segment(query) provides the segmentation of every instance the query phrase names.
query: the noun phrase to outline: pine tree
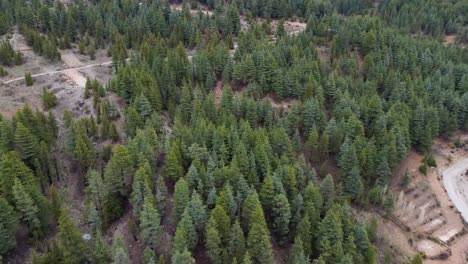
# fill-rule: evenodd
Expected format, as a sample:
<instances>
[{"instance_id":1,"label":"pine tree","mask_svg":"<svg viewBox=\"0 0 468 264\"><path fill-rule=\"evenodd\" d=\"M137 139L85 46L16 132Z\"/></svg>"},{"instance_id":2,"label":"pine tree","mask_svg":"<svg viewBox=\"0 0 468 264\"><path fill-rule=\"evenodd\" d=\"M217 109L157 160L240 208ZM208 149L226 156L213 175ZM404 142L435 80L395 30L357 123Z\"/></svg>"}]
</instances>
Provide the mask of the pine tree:
<instances>
[{"instance_id":1,"label":"pine tree","mask_svg":"<svg viewBox=\"0 0 468 264\"><path fill-rule=\"evenodd\" d=\"M248 235L247 244L247 249L252 255L252 259L255 263L264 264L270 264L274 263L271 242L270 244L270 239L267 227L259 223L253 223Z\"/></svg>"},{"instance_id":2,"label":"pine tree","mask_svg":"<svg viewBox=\"0 0 468 264\"><path fill-rule=\"evenodd\" d=\"M47 91L46 87L44 87L42 91L42 98L41 96L43 106L45 110L49 110L53 108L57 105L57 97L51 92Z\"/></svg>"},{"instance_id":3,"label":"pine tree","mask_svg":"<svg viewBox=\"0 0 468 264\"><path fill-rule=\"evenodd\" d=\"M58 222L59 230L58 236L59 238L59 245L62 250L64 259L66 259L68 263L83 263L86 258L86 247L83 240L79 230L76 227L72 219L69 218L65 209L62 209Z\"/></svg>"},{"instance_id":4,"label":"pine tree","mask_svg":"<svg viewBox=\"0 0 468 264\"><path fill-rule=\"evenodd\" d=\"M109 263L111 258L108 245L104 238L103 237L100 231L97 231L95 237L95 243L93 253L93 257L94 263L100 264L104 264Z\"/></svg>"},{"instance_id":5,"label":"pine tree","mask_svg":"<svg viewBox=\"0 0 468 264\"><path fill-rule=\"evenodd\" d=\"M151 169L148 162L146 161L135 173L135 174L132 186L131 202L133 207L133 213L134 217L139 218L139 213L141 212L143 205L144 199L145 185L145 181L149 180L150 174Z\"/></svg>"},{"instance_id":6,"label":"pine tree","mask_svg":"<svg viewBox=\"0 0 468 264\"><path fill-rule=\"evenodd\" d=\"M192 194L191 198L187 205L186 209L191 217L196 228L198 233L200 233L200 234L204 231L205 227L205 223L207 218L206 207L203 203L201 196L195 191Z\"/></svg>"},{"instance_id":7,"label":"pine tree","mask_svg":"<svg viewBox=\"0 0 468 264\"><path fill-rule=\"evenodd\" d=\"M81 123L75 123L75 144L73 153L75 158L77 159L80 164L83 171L86 171L90 167L92 167L93 159L94 155L91 140L90 140L86 131L85 125Z\"/></svg>"},{"instance_id":8,"label":"pine tree","mask_svg":"<svg viewBox=\"0 0 468 264\"><path fill-rule=\"evenodd\" d=\"M273 228L277 234L281 237L283 237L287 235L289 231L289 225L291 216L290 207L287 197L283 194L279 194L274 197L272 212L273 222Z\"/></svg>"},{"instance_id":9,"label":"pine tree","mask_svg":"<svg viewBox=\"0 0 468 264\"><path fill-rule=\"evenodd\" d=\"M37 140L27 128L21 123L17 123L14 136L14 140L15 146L18 151L21 155L22 159L26 161L31 161L38 156L39 147Z\"/></svg>"},{"instance_id":10,"label":"pine tree","mask_svg":"<svg viewBox=\"0 0 468 264\"><path fill-rule=\"evenodd\" d=\"M152 202L153 200L145 197L142 210L140 217L140 234L143 240L154 250L159 245L161 233L162 232L160 224L160 217Z\"/></svg>"},{"instance_id":11,"label":"pine tree","mask_svg":"<svg viewBox=\"0 0 468 264\"><path fill-rule=\"evenodd\" d=\"M125 249L121 248L119 248L115 250L114 253L112 264L129 264L131 263L129 258L128 254Z\"/></svg>"},{"instance_id":12,"label":"pine tree","mask_svg":"<svg viewBox=\"0 0 468 264\"><path fill-rule=\"evenodd\" d=\"M243 231L238 220L237 219L233 225L232 224L231 234L231 238L229 242L229 255L236 258L237 259L242 260L245 252L245 239Z\"/></svg>"},{"instance_id":13,"label":"pine tree","mask_svg":"<svg viewBox=\"0 0 468 264\"><path fill-rule=\"evenodd\" d=\"M0 215L0 254L3 255L16 247L16 237L15 237L18 224L18 217L15 212L13 207L2 197L0 197L0 212L2 212Z\"/></svg>"},{"instance_id":14,"label":"pine tree","mask_svg":"<svg viewBox=\"0 0 468 264\"><path fill-rule=\"evenodd\" d=\"M381 186L385 186L388 182L391 175L391 171L388 164L387 159L386 151L383 150L379 152L377 163L376 174L378 182Z\"/></svg>"},{"instance_id":15,"label":"pine tree","mask_svg":"<svg viewBox=\"0 0 468 264\"><path fill-rule=\"evenodd\" d=\"M143 121L150 117L151 113L152 113L152 109L151 105L149 101L143 93L141 93L137 98L135 104L136 104L136 108L140 115Z\"/></svg>"},{"instance_id":16,"label":"pine tree","mask_svg":"<svg viewBox=\"0 0 468 264\"><path fill-rule=\"evenodd\" d=\"M164 216L164 213L166 206L168 195L168 191L166 186L164 182L164 180L162 176L159 176L156 181L156 186L157 192L155 197L156 199L157 208L158 212L160 212L161 216Z\"/></svg>"},{"instance_id":17,"label":"pine tree","mask_svg":"<svg viewBox=\"0 0 468 264\"><path fill-rule=\"evenodd\" d=\"M122 204L124 199L127 195L128 185L127 187L128 179L132 170L132 161L127 148L121 145L116 145L112 150L112 156L104 171L105 193L103 204L103 222L105 226L112 220L120 216L123 212Z\"/></svg>"},{"instance_id":18,"label":"pine tree","mask_svg":"<svg viewBox=\"0 0 468 264\"><path fill-rule=\"evenodd\" d=\"M220 193L217 199L216 203L223 207L224 211L232 218L233 218L237 210L237 205L230 184L228 183Z\"/></svg>"},{"instance_id":19,"label":"pine tree","mask_svg":"<svg viewBox=\"0 0 468 264\"><path fill-rule=\"evenodd\" d=\"M186 182L184 178L182 178L176 183L174 193L174 202L173 213L174 223L178 223L181 218L190 199L190 193L187 182Z\"/></svg>"},{"instance_id":20,"label":"pine tree","mask_svg":"<svg viewBox=\"0 0 468 264\"><path fill-rule=\"evenodd\" d=\"M182 164L181 156L182 156L179 144L176 142L171 143L171 147L167 156L166 162L165 173L168 177L174 181L180 180L178 179L183 176L184 170Z\"/></svg>"},{"instance_id":21,"label":"pine tree","mask_svg":"<svg viewBox=\"0 0 468 264\"><path fill-rule=\"evenodd\" d=\"M27 184L27 187L34 187L38 186L31 171L21 160L19 154L15 151L4 153L0 162L0 184L1 192L3 196L7 201L13 205L14 203L13 187L15 183L15 179L20 179L21 183Z\"/></svg>"},{"instance_id":22,"label":"pine tree","mask_svg":"<svg viewBox=\"0 0 468 264\"><path fill-rule=\"evenodd\" d=\"M219 264L223 263L222 254L222 248L221 239L218 231L216 226L216 222L213 217L211 217L207 225L206 236L206 245L207 253L213 264Z\"/></svg>"},{"instance_id":23,"label":"pine tree","mask_svg":"<svg viewBox=\"0 0 468 264\"><path fill-rule=\"evenodd\" d=\"M27 86L32 86L34 82L30 72L26 72L24 77L26 85Z\"/></svg>"},{"instance_id":24,"label":"pine tree","mask_svg":"<svg viewBox=\"0 0 468 264\"><path fill-rule=\"evenodd\" d=\"M105 169L104 175L104 179L106 183L106 189L113 193L117 193L123 196L127 196L127 188L126 184L130 175L132 171L132 164L129 153L126 147L120 145L116 145L112 150L112 155L110 160L108 164Z\"/></svg>"},{"instance_id":25,"label":"pine tree","mask_svg":"<svg viewBox=\"0 0 468 264\"><path fill-rule=\"evenodd\" d=\"M186 248L182 251L177 251L172 257L172 263L185 264L193 264L197 263L195 261L188 250Z\"/></svg>"},{"instance_id":26,"label":"pine tree","mask_svg":"<svg viewBox=\"0 0 468 264\"><path fill-rule=\"evenodd\" d=\"M284 19L281 19L278 24L277 29L276 35L279 39L280 38L286 35L286 31L284 25Z\"/></svg>"},{"instance_id":27,"label":"pine tree","mask_svg":"<svg viewBox=\"0 0 468 264\"><path fill-rule=\"evenodd\" d=\"M53 213L56 218L59 218L60 214L60 209L62 206L62 202L60 197L54 184L50 188L51 204L51 208Z\"/></svg>"},{"instance_id":28,"label":"pine tree","mask_svg":"<svg viewBox=\"0 0 468 264\"><path fill-rule=\"evenodd\" d=\"M34 230L40 228L41 224L39 217L39 209L35 202L31 197L26 191L19 179L15 179L13 187L13 193L15 204L15 208L19 211L21 215L21 219L27 224L29 229Z\"/></svg>"},{"instance_id":29,"label":"pine tree","mask_svg":"<svg viewBox=\"0 0 468 264\"><path fill-rule=\"evenodd\" d=\"M252 264L252 262L249 252L246 252L245 256L244 254L243 262L241 263L246 264Z\"/></svg>"},{"instance_id":30,"label":"pine tree","mask_svg":"<svg viewBox=\"0 0 468 264\"><path fill-rule=\"evenodd\" d=\"M222 206L218 205L216 205L216 206L211 212L211 214L210 218L213 218L215 221L217 229L221 238L222 242L226 245L230 239L230 235L231 227L230 218L225 211Z\"/></svg>"},{"instance_id":31,"label":"pine tree","mask_svg":"<svg viewBox=\"0 0 468 264\"><path fill-rule=\"evenodd\" d=\"M334 205L327 213L321 222L318 229L318 248L322 256L327 263L332 263L339 262L344 254L343 249L343 235L341 209L341 205Z\"/></svg>"},{"instance_id":32,"label":"pine tree","mask_svg":"<svg viewBox=\"0 0 468 264\"><path fill-rule=\"evenodd\" d=\"M155 253L151 248L147 247L146 247L143 254L143 259L142 263L147 264L156 264L157 259Z\"/></svg>"},{"instance_id":33,"label":"pine tree","mask_svg":"<svg viewBox=\"0 0 468 264\"><path fill-rule=\"evenodd\" d=\"M340 149L339 165L343 180L344 190L344 194L348 195L354 199L361 193L363 187L362 186L359 167L359 162L356 155L356 151L354 145L350 145L349 140L345 140Z\"/></svg>"},{"instance_id":34,"label":"pine tree","mask_svg":"<svg viewBox=\"0 0 468 264\"><path fill-rule=\"evenodd\" d=\"M86 198L88 201L93 203L98 211L102 211L105 195L105 187L103 179L100 173L94 170L90 170L87 175L88 183L88 185L86 189Z\"/></svg>"},{"instance_id":35,"label":"pine tree","mask_svg":"<svg viewBox=\"0 0 468 264\"><path fill-rule=\"evenodd\" d=\"M185 248L191 251L197 246L198 242L198 235L192 220L186 209L182 217L177 226L176 233L174 237L173 248L173 252L181 251Z\"/></svg>"},{"instance_id":36,"label":"pine tree","mask_svg":"<svg viewBox=\"0 0 468 264\"><path fill-rule=\"evenodd\" d=\"M328 210L335 202L335 187L334 183L333 178L330 174L327 174L327 175L323 180L320 185L320 187L324 202L324 211L328 211Z\"/></svg>"},{"instance_id":37,"label":"pine tree","mask_svg":"<svg viewBox=\"0 0 468 264\"><path fill-rule=\"evenodd\" d=\"M320 216L322 212L325 212L324 207L324 200L319 188L312 183L309 183L304 191L304 203L305 211L309 213L309 216L312 224L316 223Z\"/></svg>"},{"instance_id":38,"label":"pine tree","mask_svg":"<svg viewBox=\"0 0 468 264\"><path fill-rule=\"evenodd\" d=\"M187 182L189 186L190 189L192 190L197 186L198 182L200 179L200 177L196 167L195 167L193 163L192 163L190 167L186 176Z\"/></svg>"},{"instance_id":39,"label":"pine tree","mask_svg":"<svg viewBox=\"0 0 468 264\"><path fill-rule=\"evenodd\" d=\"M243 227L246 232L250 230L251 226L254 222L253 215L255 210L261 209L261 206L257 193L254 191L250 193L249 194L244 201L242 207L242 219L241 223L244 225Z\"/></svg>"},{"instance_id":40,"label":"pine tree","mask_svg":"<svg viewBox=\"0 0 468 264\"><path fill-rule=\"evenodd\" d=\"M310 256L312 253L313 239L313 235L312 228L308 213L306 213L303 217L301 221L300 221L296 230L296 239L300 238L304 252L305 256Z\"/></svg>"},{"instance_id":41,"label":"pine tree","mask_svg":"<svg viewBox=\"0 0 468 264\"><path fill-rule=\"evenodd\" d=\"M271 211L276 193L274 188L272 179L271 175L267 175L265 178L260 191L260 199L265 209L268 213Z\"/></svg>"},{"instance_id":42,"label":"pine tree","mask_svg":"<svg viewBox=\"0 0 468 264\"><path fill-rule=\"evenodd\" d=\"M302 241L301 239L296 237L296 238L292 247L291 251L292 263L295 264L307 264L309 263L309 259L308 258L304 253Z\"/></svg>"},{"instance_id":43,"label":"pine tree","mask_svg":"<svg viewBox=\"0 0 468 264\"><path fill-rule=\"evenodd\" d=\"M329 141L328 134L325 132L323 132L321 136L318 144L318 148L319 154L321 158L325 158L328 156L329 150Z\"/></svg>"},{"instance_id":44,"label":"pine tree","mask_svg":"<svg viewBox=\"0 0 468 264\"><path fill-rule=\"evenodd\" d=\"M123 236L119 231L114 237L114 241L112 247L112 255L113 257L112 264L129 264L131 263L128 255L127 248Z\"/></svg>"},{"instance_id":45,"label":"pine tree","mask_svg":"<svg viewBox=\"0 0 468 264\"><path fill-rule=\"evenodd\" d=\"M11 128L9 124L4 120L0 120L0 155L7 152L12 150L13 148L13 133Z\"/></svg>"}]
</instances>

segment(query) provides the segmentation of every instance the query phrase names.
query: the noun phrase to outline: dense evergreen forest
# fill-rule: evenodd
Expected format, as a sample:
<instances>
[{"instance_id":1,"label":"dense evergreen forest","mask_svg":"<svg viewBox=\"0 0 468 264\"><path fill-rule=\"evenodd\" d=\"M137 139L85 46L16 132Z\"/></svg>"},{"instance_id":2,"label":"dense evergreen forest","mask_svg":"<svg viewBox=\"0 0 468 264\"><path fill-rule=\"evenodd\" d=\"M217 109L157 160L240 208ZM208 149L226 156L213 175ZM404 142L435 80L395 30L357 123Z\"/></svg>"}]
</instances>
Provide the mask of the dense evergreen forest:
<instances>
[{"instance_id":1,"label":"dense evergreen forest","mask_svg":"<svg viewBox=\"0 0 468 264\"><path fill-rule=\"evenodd\" d=\"M0 252L6 259L17 252L18 243L29 245L31 263L181 263L295 263L393 263L390 257L382 259L373 245L378 231L373 224L355 220L354 211L366 207L391 212L394 198L387 188L394 170L411 148L427 153L435 136L448 136L460 129L468 131L468 54L463 45L468 42L468 1L400 0L338 0L271 0L195 1L184 3L180 11L161 1L108 0L98 1L0 0L0 36L19 31L36 53L52 61L60 60L60 50L74 47L91 56L97 50L106 49L113 60L113 79L107 83L88 80L83 98L92 98L94 109L90 115L77 117L66 111L58 116L52 112L57 100L44 89L42 109L32 109L26 105L10 119L0 117ZM77 215L68 210L64 185L69 177L58 169L57 162L64 155L73 159L83 190L85 209ZM6 42L0 42L0 65L9 66L22 63L21 55ZM129 210L131 233L114 235L109 227ZM127 235L143 242L145 248L138 260L130 257ZM290 19L307 23L305 30L291 35L284 27ZM442 46L441 37L455 33L458 45ZM106 97L113 93L121 99L118 105ZM423 263L418 254L410 263ZM83 240L82 233L90 233L91 240ZM212 11L192 11L202 6ZM17 242L18 232L27 238Z\"/></svg>"}]
</instances>

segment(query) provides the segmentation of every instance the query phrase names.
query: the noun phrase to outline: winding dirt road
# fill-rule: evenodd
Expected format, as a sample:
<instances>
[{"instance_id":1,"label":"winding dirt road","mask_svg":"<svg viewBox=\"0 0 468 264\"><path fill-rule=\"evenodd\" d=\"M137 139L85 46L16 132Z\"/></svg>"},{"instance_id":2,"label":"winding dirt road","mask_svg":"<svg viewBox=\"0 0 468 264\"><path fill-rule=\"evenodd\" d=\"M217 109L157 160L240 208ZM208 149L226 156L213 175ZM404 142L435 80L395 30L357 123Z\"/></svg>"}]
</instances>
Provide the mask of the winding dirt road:
<instances>
[{"instance_id":1,"label":"winding dirt road","mask_svg":"<svg viewBox=\"0 0 468 264\"><path fill-rule=\"evenodd\" d=\"M101 66L107 66L112 64L112 61L107 61L107 62L92 64L81 66L79 67L69 68L61 70L52 71L41 73L31 75L32 78L37 77L49 75L64 73L66 73L70 71L77 71L83 69ZM12 79L2 82L2 84L7 84L25 79L23 75L22 77L20 77Z\"/></svg>"}]
</instances>

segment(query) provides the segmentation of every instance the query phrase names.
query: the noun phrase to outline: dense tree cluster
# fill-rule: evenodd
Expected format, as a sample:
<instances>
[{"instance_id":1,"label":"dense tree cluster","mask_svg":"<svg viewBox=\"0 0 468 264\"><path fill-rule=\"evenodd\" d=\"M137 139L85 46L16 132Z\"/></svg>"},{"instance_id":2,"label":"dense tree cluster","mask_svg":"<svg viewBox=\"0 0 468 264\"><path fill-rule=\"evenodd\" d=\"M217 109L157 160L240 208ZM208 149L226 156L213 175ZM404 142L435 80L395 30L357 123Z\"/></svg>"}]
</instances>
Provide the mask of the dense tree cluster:
<instances>
[{"instance_id":1,"label":"dense tree cluster","mask_svg":"<svg viewBox=\"0 0 468 264\"><path fill-rule=\"evenodd\" d=\"M11 123L4 118L0 118L0 206L2 210L2 216L0 220L1 232L0 254L4 254L16 246L16 233L19 227L25 229L31 238L38 239L43 235L49 222L51 206L47 200L45 191L52 182L56 181L58 176L55 162L51 153L51 148L54 144L57 133L57 124L54 116L50 113L46 115L39 111L34 112L27 106L16 113Z\"/></svg>"},{"instance_id":2,"label":"dense tree cluster","mask_svg":"<svg viewBox=\"0 0 468 264\"><path fill-rule=\"evenodd\" d=\"M0 44L0 65L9 66L18 65L22 63L22 56L20 52L14 50L10 43L7 41L1 41Z\"/></svg>"},{"instance_id":3,"label":"dense tree cluster","mask_svg":"<svg viewBox=\"0 0 468 264\"><path fill-rule=\"evenodd\" d=\"M275 263L274 244L288 254L280 257L287 263L377 263L377 253L372 243L376 228L354 220L351 207L374 205L391 210L393 198L387 187L393 170L412 147L428 152L434 137L453 133L458 129L468 129L468 71L466 50L455 46L445 47L434 40L410 38L389 25L398 24L391 8L383 5L395 5L397 15L404 17L399 4L387 1L380 2L381 18L364 15L373 1L235 1L228 3L216 0L200 2L214 10L212 15L191 12L186 3L179 12L158 1L79 1L66 7L59 1L35 1L22 5L23 1L0 0L0 33L17 23L34 51L56 60L56 49L78 43L79 51L92 56L94 48L106 48L113 61L113 78L104 86L96 80L87 79L83 97L93 103L91 114L76 119L68 109L63 114L64 146L56 146L58 126L53 113L33 112L27 105L9 121L0 117L0 209L5 213L0 216L0 254L15 248L15 234L19 227L26 228L31 238L41 238L51 218L57 219L58 233L31 255L34 263L126 263L132 262L128 241L139 239L146 248L142 263L193 263L205 253L212 263ZM53 151L56 147L65 151L75 167L79 186L83 186L85 210L80 227L89 230L92 240L84 242L68 210L61 208L61 200L53 183L59 179ZM288 34L282 19L273 30L269 19L286 18L297 15L307 21L307 29L297 34ZM428 34L454 33L448 26L439 27L431 20L419 20L411 25L410 32L421 28ZM112 235L112 246L108 245L108 227L125 215L129 233ZM53 95L45 89L43 95L44 108L48 110L56 104ZM247 15L245 30L241 30L240 14ZM117 94L118 100L107 97L110 92ZM454 15L454 25L464 24ZM432 19L442 16L434 11ZM336 165L338 170L328 170Z\"/></svg>"},{"instance_id":4,"label":"dense tree cluster","mask_svg":"<svg viewBox=\"0 0 468 264\"><path fill-rule=\"evenodd\" d=\"M380 3L378 9L383 19L401 28L413 33L423 32L433 36L438 37L444 34L457 34L457 42L468 43L468 28L467 24L468 20L466 11L468 7L467 1L429 1L413 0L409 1L395 0L385 0Z\"/></svg>"}]
</instances>

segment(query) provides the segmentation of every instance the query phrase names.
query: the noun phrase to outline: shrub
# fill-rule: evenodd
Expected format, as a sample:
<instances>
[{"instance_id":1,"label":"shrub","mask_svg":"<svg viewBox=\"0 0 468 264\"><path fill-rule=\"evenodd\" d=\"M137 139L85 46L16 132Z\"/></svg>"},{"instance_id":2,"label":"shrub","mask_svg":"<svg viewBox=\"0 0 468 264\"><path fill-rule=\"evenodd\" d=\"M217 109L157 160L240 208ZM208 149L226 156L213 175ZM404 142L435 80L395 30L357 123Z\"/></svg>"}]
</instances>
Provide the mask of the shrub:
<instances>
[{"instance_id":1,"label":"shrub","mask_svg":"<svg viewBox=\"0 0 468 264\"><path fill-rule=\"evenodd\" d=\"M34 82L32 78L31 73L27 72L25 74L25 78L24 76L25 80L26 86L32 86Z\"/></svg>"},{"instance_id":2,"label":"shrub","mask_svg":"<svg viewBox=\"0 0 468 264\"><path fill-rule=\"evenodd\" d=\"M458 150L458 148L462 148L463 146L463 144L461 142L460 136L459 138L458 136L455 142L455 146Z\"/></svg>"},{"instance_id":3,"label":"shrub","mask_svg":"<svg viewBox=\"0 0 468 264\"><path fill-rule=\"evenodd\" d=\"M8 74L6 70L2 67L0 65L0 77L3 77L7 75Z\"/></svg>"},{"instance_id":4,"label":"shrub","mask_svg":"<svg viewBox=\"0 0 468 264\"><path fill-rule=\"evenodd\" d=\"M424 162L419 168L419 171L425 175L427 175L427 166Z\"/></svg>"},{"instance_id":5,"label":"shrub","mask_svg":"<svg viewBox=\"0 0 468 264\"><path fill-rule=\"evenodd\" d=\"M403 176L401 180L400 185L405 188L408 187L411 181L411 178L408 172L409 171L406 171L404 176Z\"/></svg>"},{"instance_id":6,"label":"shrub","mask_svg":"<svg viewBox=\"0 0 468 264\"><path fill-rule=\"evenodd\" d=\"M47 110L51 109L56 106L57 102L57 97L53 93L48 91L46 87L44 87L42 93L42 101L44 109Z\"/></svg>"},{"instance_id":7,"label":"shrub","mask_svg":"<svg viewBox=\"0 0 468 264\"><path fill-rule=\"evenodd\" d=\"M94 44L91 43L91 44L87 46L87 53L90 57L91 60L95 60L96 57L95 56L96 50Z\"/></svg>"},{"instance_id":8,"label":"shrub","mask_svg":"<svg viewBox=\"0 0 468 264\"><path fill-rule=\"evenodd\" d=\"M437 167L437 166L436 162L434 158L431 154L427 154L424 158L424 160L423 160L425 164L431 167Z\"/></svg>"}]
</instances>

